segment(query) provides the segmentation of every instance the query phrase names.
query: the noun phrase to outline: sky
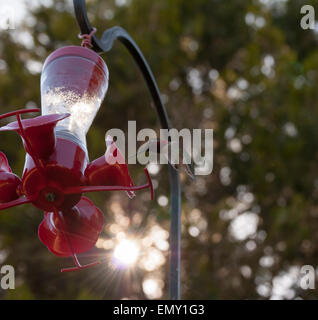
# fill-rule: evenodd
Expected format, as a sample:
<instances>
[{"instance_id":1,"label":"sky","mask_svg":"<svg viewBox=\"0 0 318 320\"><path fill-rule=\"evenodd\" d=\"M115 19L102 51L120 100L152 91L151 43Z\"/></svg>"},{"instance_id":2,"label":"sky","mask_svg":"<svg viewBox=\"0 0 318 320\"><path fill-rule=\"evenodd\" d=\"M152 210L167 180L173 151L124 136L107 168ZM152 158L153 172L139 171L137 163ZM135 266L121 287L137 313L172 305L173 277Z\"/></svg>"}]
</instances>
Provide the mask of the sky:
<instances>
[{"instance_id":1,"label":"sky","mask_svg":"<svg viewBox=\"0 0 318 320\"><path fill-rule=\"evenodd\" d=\"M0 14L4 14L6 12L13 12L15 23L19 24L25 15L27 8L33 8L41 4L46 5L50 5L54 1L50 0L1 0L1 3Z\"/></svg>"}]
</instances>

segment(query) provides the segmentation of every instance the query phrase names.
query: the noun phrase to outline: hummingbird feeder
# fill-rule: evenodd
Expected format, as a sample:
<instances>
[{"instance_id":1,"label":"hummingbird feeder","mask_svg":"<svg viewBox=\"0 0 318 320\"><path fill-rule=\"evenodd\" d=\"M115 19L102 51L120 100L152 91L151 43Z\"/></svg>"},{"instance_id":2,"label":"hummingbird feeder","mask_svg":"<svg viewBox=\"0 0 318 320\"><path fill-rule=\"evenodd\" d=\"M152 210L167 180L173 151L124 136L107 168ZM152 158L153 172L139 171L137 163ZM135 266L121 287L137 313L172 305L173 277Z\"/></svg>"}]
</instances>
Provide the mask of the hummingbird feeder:
<instances>
[{"instance_id":1,"label":"hummingbird feeder","mask_svg":"<svg viewBox=\"0 0 318 320\"><path fill-rule=\"evenodd\" d=\"M68 46L55 50L45 61L41 76L41 109L23 109L10 112L0 116L0 120L15 115L16 121L1 127L0 131L15 131L21 136L26 153L25 164L21 179L12 172L5 154L0 151L0 210L28 203L43 211L44 216L38 230L38 237L52 253L61 257L72 256L76 266L60 270L63 272L79 270L96 265L99 261L86 265L80 265L78 255L92 248L95 244L102 230L104 222L103 213L83 194L91 192L106 191L126 191L131 199L137 190L148 189L153 200L153 188L150 176L146 168L144 169L147 182L143 185L135 186L129 174L127 165L120 151L111 137L106 137L106 154L90 162L86 142L86 135L101 105L108 88L108 68L99 54L109 51L117 38L126 46L141 69L153 99L162 127L166 129L171 129L165 108L161 100L160 93L152 73L141 51L126 31L119 27L114 27L105 31L100 41L94 34L96 30L88 22L84 0L74 0L75 13L81 30L82 46ZM178 172L169 164L171 188L171 217L170 244L171 250L170 273L170 298L180 299L180 185ZM30 119L21 119L21 114L41 112L41 115ZM113 156L123 161L113 161Z\"/></svg>"}]
</instances>

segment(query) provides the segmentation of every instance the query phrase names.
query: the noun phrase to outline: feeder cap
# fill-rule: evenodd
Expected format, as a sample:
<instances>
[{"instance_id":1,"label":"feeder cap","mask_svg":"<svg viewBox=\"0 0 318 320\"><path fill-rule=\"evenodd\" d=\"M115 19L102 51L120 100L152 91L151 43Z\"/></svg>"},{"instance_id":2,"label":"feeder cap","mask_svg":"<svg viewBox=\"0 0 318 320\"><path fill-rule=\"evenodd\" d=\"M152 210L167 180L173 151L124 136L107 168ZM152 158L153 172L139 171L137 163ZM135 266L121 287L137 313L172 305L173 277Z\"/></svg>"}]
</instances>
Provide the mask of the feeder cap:
<instances>
[{"instance_id":1,"label":"feeder cap","mask_svg":"<svg viewBox=\"0 0 318 320\"><path fill-rule=\"evenodd\" d=\"M45 61L42 71L44 70L49 63L56 59L60 57L67 56L77 56L85 58L94 62L103 72L106 76L108 79L108 69L103 59L94 51L85 47L79 46L66 46L56 50L49 55Z\"/></svg>"}]
</instances>

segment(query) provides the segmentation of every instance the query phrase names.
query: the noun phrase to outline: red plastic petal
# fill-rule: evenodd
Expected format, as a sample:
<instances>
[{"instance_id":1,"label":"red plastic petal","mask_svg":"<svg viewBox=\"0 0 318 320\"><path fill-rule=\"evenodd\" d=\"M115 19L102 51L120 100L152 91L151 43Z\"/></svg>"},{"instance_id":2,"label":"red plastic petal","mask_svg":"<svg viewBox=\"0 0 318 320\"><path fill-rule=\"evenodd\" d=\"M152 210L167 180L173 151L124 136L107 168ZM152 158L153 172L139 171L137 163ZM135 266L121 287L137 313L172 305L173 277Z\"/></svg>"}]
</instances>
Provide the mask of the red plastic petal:
<instances>
[{"instance_id":1,"label":"red plastic petal","mask_svg":"<svg viewBox=\"0 0 318 320\"><path fill-rule=\"evenodd\" d=\"M11 169L8 163L8 161L4 153L0 152L0 203L7 203L15 200L19 198L17 191L18 186L21 184L21 180L17 175L13 174Z\"/></svg>"},{"instance_id":2,"label":"red plastic petal","mask_svg":"<svg viewBox=\"0 0 318 320\"><path fill-rule=\"evenodd\" d=\"M134 185L132 179L129 174L128 167L122 154L111 137L107 135L106 140L107 149L105 155L91 162L87 167L85 171L85 175L88 181L88 184L92 186L122 186L131 187ZM132 191L127 191L128 196L132 198L136 194Z\"/></svg>"},{"instance_id":3,"label":"red plastic petal","mask_svg":"<svg viewBox=\"0 0 318 320\"><path fill-rule=\"evenodd\" d=\"M21 180L19 177L12 173L8 172L0 172L0 203L5 203L10 202L19 198L17 191L18 186L21 184Z\"/></svg>"},{"instance_id":4,"label":"red plastic petal","mask_svg":"<svg viewBox=\"0 0 318 320\"><path fill-rule=\"evenodd\" d=\"M7 158L3 152L0 152L0 173L1 171L8 172L12 172L12 171L9 165Z\"/></svg>"},{"instance_id":5,"label":"red plastic petal","mask_svg":"<svg viewBox=\"0 0 318 320\"><path fill-rule=\"evenodd\" d=\"M41 116L35 118L22 120L21 122L23 129L25 137L28 143L24 140L24 145L27 152L33 157L44 159L50 156L54 150L55 144L55 138L54 129L58 121L60 121L70 116L71 115L66 113L64 114L52 114ZM0 128L0 131L15 131L24 137L21 131L18 121L15 121L5 126Z\"/></svg>"},{"instance_id":6,"label":"red plastic petal","mask_svg":"<svg viewBox=\"0 0 318 320\"><path fill-rule=\"evenodd\" d=\"M87 198L83 196L79 203L70 210L61 212L47 212L42 222L39 227L38 234L40 239L48 248L51 252L58 256L69 256L87 251L94 246L102 230L104 222L103 213ZM59 216L62 214L64 219Z\"/></svg>"}]
</instances>

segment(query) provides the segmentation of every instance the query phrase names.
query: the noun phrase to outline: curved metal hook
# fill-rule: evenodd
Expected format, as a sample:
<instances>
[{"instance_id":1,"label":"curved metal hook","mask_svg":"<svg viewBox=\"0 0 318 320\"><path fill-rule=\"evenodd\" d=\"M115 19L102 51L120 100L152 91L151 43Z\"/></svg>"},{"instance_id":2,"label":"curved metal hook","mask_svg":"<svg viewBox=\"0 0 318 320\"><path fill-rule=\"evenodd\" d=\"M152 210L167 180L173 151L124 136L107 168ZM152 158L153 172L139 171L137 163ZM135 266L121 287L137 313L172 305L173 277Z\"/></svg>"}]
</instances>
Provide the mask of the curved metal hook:
<instances>
[{"instance_id":1,"label":"curved metal hook","mask_svg":"<svg viewBox=\"0 0 318 320\"><path fill-rule=\"evenodd\" d=\"M123 28L116 26L105 31L100 39L94 34L91 39L92 48L95 52L102 53L109 52L112 48L115 40L118 39L130 52L141 71L145 80L153 100L161 125L163 129L170 129L171 127L167 112L161 98L160 92L152 72L146 60L141 51L135 42ZM180 260L181 256L180 252L181 230L181 188L179 174L169 163L169 168L171 196L171 214L170 245L171 254L170 263L170 299L176 300L180 299ZM76 18L82 34L89 34L93 29L88 19L87 14L85 0L73 0Z\"/></svg>"}]
</instances>

